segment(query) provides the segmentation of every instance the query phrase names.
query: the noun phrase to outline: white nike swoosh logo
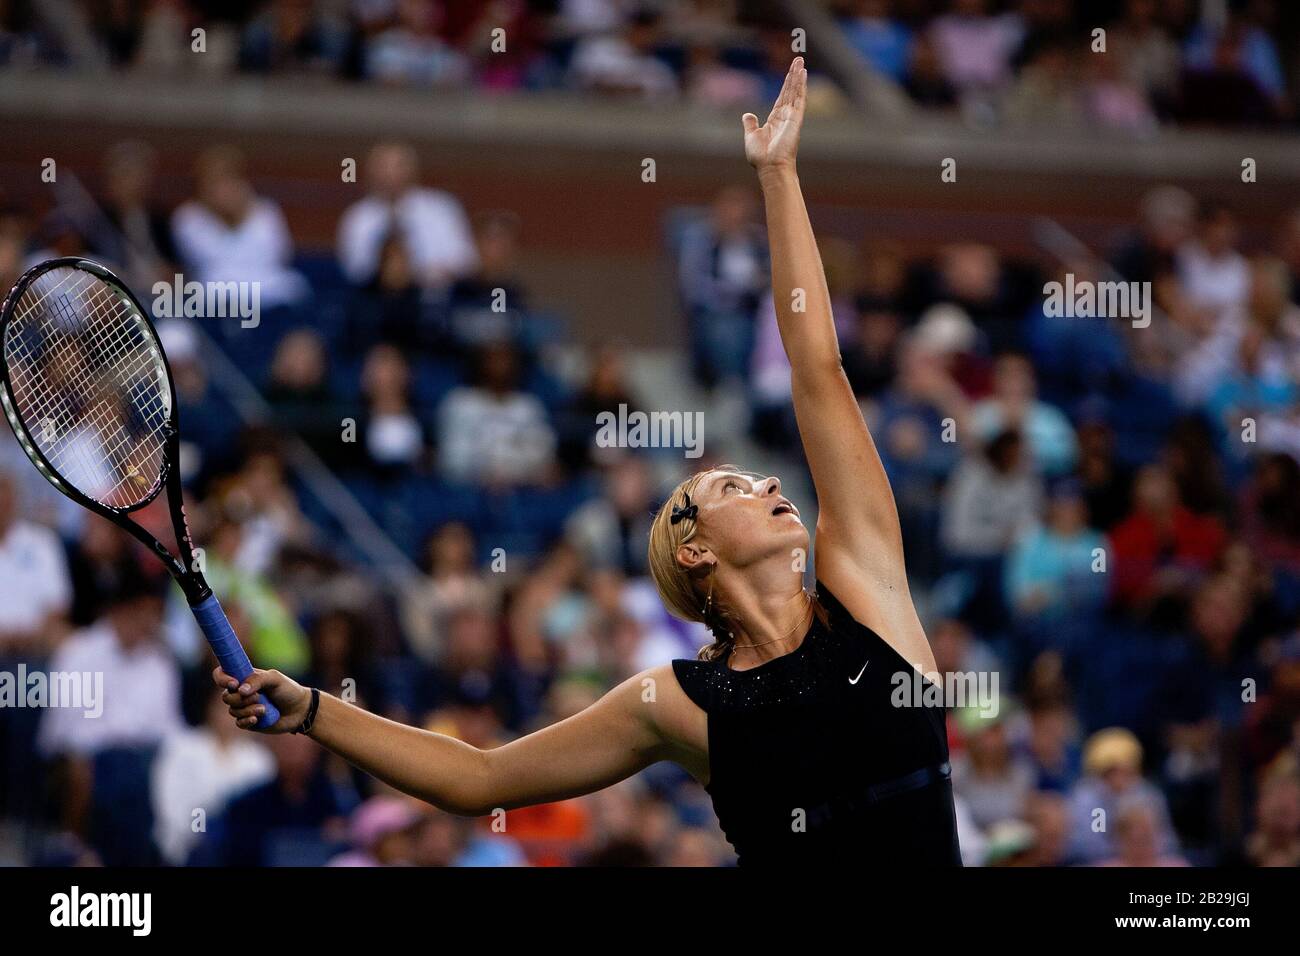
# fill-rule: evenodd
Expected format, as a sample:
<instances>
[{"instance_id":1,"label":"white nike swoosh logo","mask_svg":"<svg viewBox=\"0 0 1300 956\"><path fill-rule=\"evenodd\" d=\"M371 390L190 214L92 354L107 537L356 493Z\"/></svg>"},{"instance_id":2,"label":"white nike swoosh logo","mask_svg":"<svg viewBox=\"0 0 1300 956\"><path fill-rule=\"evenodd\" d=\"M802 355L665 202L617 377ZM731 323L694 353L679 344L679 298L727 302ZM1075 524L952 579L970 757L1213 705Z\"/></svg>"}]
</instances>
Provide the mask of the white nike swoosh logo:
<instances>
[{"instance_id":1,"label":"white nike swoosh logo","mask_svg":"<svg viewBox=\"0 0 1300 956\"><path fill-rule=\"evenodd\" d=\"M859 673L856 677L849 679L849 683L852 685L856 685L865 671L865 669L869 661L863 664L863 666Z\"/></svg>"}]
</instances>

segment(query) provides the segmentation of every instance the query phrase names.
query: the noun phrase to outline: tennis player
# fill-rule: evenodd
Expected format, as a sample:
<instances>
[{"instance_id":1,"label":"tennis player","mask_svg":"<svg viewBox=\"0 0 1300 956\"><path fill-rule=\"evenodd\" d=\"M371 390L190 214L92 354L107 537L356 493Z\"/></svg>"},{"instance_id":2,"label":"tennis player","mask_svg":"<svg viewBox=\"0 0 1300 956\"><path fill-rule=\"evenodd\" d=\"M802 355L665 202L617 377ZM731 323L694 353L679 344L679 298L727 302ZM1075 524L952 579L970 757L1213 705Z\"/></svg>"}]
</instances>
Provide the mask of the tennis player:
<instances>
[{"instance_id":1,"label":"tennis player","mask_svg":"<svg viewBox=\"0 0 1300 956\"><path fill-rule=\"evenodd\" d=\"M261 691L283 714L270 733L303 732L364 771L450 812L472 815L569 798L609 786L660 760L674 760L706 786L723 829L742 865L817 864L833 860L868 865L960 865L943 710L937 706L894 706L897 683L935 672L936 662L908 591L898 515L885 471L843 371L824 274L796 172L796 156L806 99L807 75L802 58L795 59L765 125L751 113L742 117L746 158L756 169L765 199L780 334L792 367L794 408L820 505L815 552L816 592L803 589L802 562L810 536L776 477L758 478L725 466L685 479L658 514L650 531L649 560L659 592L673 614L708 625L715 639L694 661L680 660L631 677L583 712L495 749L480 750L459 740L392 722L271 671L256 670L241 686L218 669L213 675L240 727L251 728L262 708L254 696Z\"/></svg>"}]
</instances>

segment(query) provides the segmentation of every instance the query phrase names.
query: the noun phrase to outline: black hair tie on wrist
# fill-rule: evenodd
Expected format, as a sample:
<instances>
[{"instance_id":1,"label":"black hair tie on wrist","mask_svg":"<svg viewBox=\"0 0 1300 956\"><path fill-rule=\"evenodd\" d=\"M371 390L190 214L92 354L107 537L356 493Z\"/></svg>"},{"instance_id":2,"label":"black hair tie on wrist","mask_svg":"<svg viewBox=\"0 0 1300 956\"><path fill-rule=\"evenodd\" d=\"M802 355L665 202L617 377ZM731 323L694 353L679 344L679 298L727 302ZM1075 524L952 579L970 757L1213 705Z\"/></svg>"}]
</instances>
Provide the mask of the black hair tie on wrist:
<instances>
[{"instance_id":1,"label":"black hair tie on wrist","mask_svg":"<svg viewBox=\"0 0 1300 956\"><path fill-rule=\"evenodd\" d=\"M312 697L308 712L303 721L295 730L290 732L294 734L303 734L307 733L311 730L318 711L320 698L320 690L312 687L311 691Z\"/></svg>"}]
</instances>

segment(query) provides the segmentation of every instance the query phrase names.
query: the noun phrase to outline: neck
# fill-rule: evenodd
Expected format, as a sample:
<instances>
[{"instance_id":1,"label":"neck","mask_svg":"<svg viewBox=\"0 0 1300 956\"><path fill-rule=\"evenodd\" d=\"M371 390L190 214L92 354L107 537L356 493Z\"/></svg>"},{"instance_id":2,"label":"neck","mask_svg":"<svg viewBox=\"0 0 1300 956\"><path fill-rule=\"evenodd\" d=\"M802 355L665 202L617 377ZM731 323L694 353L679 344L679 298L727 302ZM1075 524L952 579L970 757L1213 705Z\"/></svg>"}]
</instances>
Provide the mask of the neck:
<instances>
[{"instance_id":1,"label":"neck","mask_svg":"<svg viewBox=\"0 0 1300 956\"><path fill-rule=\"evenodd\" d=\"M780 656L796 648L802 640L809 620L810 604L804 593L801 575L791 570L788 556L782 555L777 566L764 570L761 566L748 568L743 572L723 572L715 583L714 600L721 599L728 612L735 639L733 659L746 668Z\"/></svg>"}]
</instances>

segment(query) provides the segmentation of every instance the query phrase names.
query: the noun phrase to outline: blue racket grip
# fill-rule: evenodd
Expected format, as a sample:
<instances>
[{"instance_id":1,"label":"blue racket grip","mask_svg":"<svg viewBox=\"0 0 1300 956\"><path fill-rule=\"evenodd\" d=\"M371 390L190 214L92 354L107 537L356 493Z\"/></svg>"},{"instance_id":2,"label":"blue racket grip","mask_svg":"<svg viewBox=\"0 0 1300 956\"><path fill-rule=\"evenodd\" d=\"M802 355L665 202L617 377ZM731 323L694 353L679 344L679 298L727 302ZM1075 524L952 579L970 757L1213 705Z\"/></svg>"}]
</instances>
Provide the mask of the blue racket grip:
<instances>
[{"instance_id":1,"label":"blue racket grip","mask_svg":"<svg viewBox=\"0 0 1300 956\"><path fill-rule=\"evenodd\" d=\"M252 673L253 667L237 636L228 621L215 595L211 595L199 604L191 607L200 627L215 653L223 671L228 675L242 682ZM274 725L280 718L279 710L260 692L257 699L266 709L266 713L258 719L258 727L263 729Z\"/></svg>"}]
</instances>

